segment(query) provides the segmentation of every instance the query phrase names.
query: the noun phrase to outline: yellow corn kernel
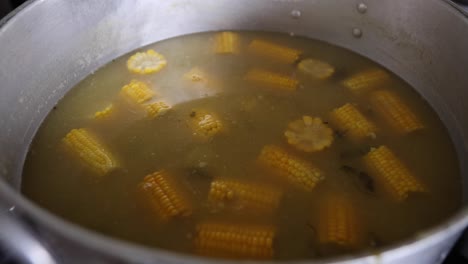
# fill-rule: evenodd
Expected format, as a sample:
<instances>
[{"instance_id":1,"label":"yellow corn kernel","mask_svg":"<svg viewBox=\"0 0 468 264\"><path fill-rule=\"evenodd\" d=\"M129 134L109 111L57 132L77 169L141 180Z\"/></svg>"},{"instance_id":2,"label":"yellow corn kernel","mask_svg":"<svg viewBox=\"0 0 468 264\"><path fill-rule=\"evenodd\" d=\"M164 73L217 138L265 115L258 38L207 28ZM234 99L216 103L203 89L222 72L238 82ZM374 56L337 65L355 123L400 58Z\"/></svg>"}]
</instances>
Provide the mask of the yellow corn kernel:
<instances>
[{"instance_id":1,"label":"yellow corn kernel","mask_svg":"<svg viewBox=\"0 0 468 264\"><path fill-rule=\"evenodd\" d=\"M111 104L104 109L100 111L98 111L94 114L94 118L100 120L109 118L114 112L114 106Z\"/></svg>"},{"instance_id":2,"label":"yellow corn kernel","mask_svg":"<svg viewBox=\"0 0 468 264\"><path fill-rule=\"evenodd\" d=\"M388 195L397 201L403 201L408 197L409 193L416 192L427 192L426 188L409 170L387 146L381 146L380 147L372 149L369 153L365 155L363 159L365 164L369 171L370 175L374 177L376 181Z\"/></svg>"},{"instance_id":3,"label":"yellow corn kernel","mask_svg":"<svg viewBox=\"0 0 468 264\"><path fill-rule=\"evenodd\" d=\"M333 110L330 114L331 122L342 132L351 139L356 140L362 139L368 137L375 138L377 129L375 125L364 116L356 107L349 103L339 108Z\"/></svg>"},{"instance_id":4,"label":"yellow corn kernel","mask_svg":"<svg viewBox=\"0 0 468 264\"><path fill-rule=\"evenodd\" d=\"M162 101L160 101L158 102L152 103L144 106L147 113L147 116L150 118L155 118L164 114L171 109L171 106Z\"/></svg>"},{"instance_id":5,"label":"yellow corn kernel","mask_svg":"<svg viewBox=\"0 0 468 264\"><path fill-rule=\"evenodd\" d=\"M166 66L167 62L164 56L151 49L150 49L145 52L138 52L130 57L127 62L127 66L128 70L134 73L141 74L149 74L158 72Z\"/></svg>"},{"instance_id":6,"label":"yellow corn kernel","mask_svg":"<svg viewBox=\"0 0 468 264\"><path fill-rule=\"evenodd\" d=\"M72 129L62 140L62 141L68 150L74 154L88 167L100 175L104 175L108 173L117 167L117 162L111 154L99 141L92 133L85 129Z\"/></svg>"},{"instance_id":7,"label":"yellow corn kernel","mask_svg":"<svg viewBox=\"0 0 468 264\"><path fill-rule=\"evenodd\" d=\"M371 69L358 73L343 81L343 85L349 89L352 92L356 94L361 94L366 92L385 82L385 81L389 79L389 74L383 70L379 69Z\"/></svg>"},{"instance_id":8,"label":"yellow corn kernel","mask_svg":"<svg viewBox=\"0 0 468 264\"><path fill-rule=\"evenodd\" d=\"M293 63L298 60L301 53L301 51L262 40L256 39L250 43L248 47L248 51L256 55L276 60L285 63L289 64Z\"/></svg>"},{"instance_id":9,"label":"yellow corn kernel","mask_svg":"<svg viewBox=\"0 0 468 264\"><path fill-rule=\"evenodd\" d=\"M310 59L311 58L303 60L298 64L298 69L302 72L306 74L321 80L326 79L333 75L335 71L335 68L329 64L320 60Z\"/></svg>"},{"instance_id":10,"label":"yellow corn kernel","mask_svg":"<svg viewBox=\"0 0 468 264\"><path fill-rule=\"evenodd\" d=\"M289 144L300 150L307 152L313 152L322 150L327 147L331 145L333 141L333 131L319 118L315 118L308 116L303 116L303 118L292 122L288 126L288 128L284 134Z\"/></svg>"},{"instance_id":11,"label":"yellow corn kernel","mask_svg":"<svg viewBox=\"0 0 468 264\"><path fill-rule=\"evenodd\" d=\"M212 203L222 207L226 205L239 210L248 210L252 212L271 212L278 207L282 194L280 190L270 186L254 183L249 183L231 179L216 179L212 181L208 199Z\"/></svg>"},{"instance_id":12,"label":"yellow corn kernel","mask_svg":"<svg viewBox=\"0 0 468 264\"><path fill-rule=\"evenodd\" d=\"M325 245L333 245L348 249L356 249L363 245L364 239L362 220L355 207L349 199L343 195L337 194L335 195L331 195L324 199L324 201L320 204L318 216L319 220L318 225L318 239L320 244Z\"/></svg>"},{"instance_id":13,"label":"yellow corn kernel","mask_svg":"<svg viewBox=\"0 0 468 264\"><path fill-rule=\"evenodd\" d=\"M262 69L252 69L246 74L245 79L248 81L271 87L286 91L296 91L299 81L297 80L285 75L267 71Z\"/></svg>"},{"instance_id":14,"label":"yellow corn kernel","mask_svg":"<svg viewBox=\"0 0 468 264\"><path fill-rule=\"evenodd\" d=\"M276 231L274 226L250 225L210 222L205 222L197 225L196 230L196 234L194 242L196 250L198 254L216 257L237 258L262 259L268 259L273 257L274 253L273 247Z\"/></svg>"},{"instance_id":15,"label":"yellow corn kernel","mask_svg":"<svg viewBox=\"0 0 468 264\"><path fill-rule=\"evenodd\" d=\"M238 53L239 51L240 45L239 40L239 36L237 33L229 32L219 32L215 37L215 53L223 54L227 54Z\"/></svg>"},{"instance_id":16,"label":"yellow corn kernel","mask_svg":"<svg viewBox=\"0 0 468 264\"><path fill-rule=\"evenodd\" d=\"M190 122L195 134L204 138L210 138L217 134L223 130L223 124L220 120L214 113L210 113L203 111L194 111L192 116Z\"/></svg>"},{"instance_id":17,"label":"yellow corn kernel","mask_svg":"<svg viewBox=\"0 0 468 264\"><path fill-rule=\"evenodd\" d=\"M176 217L184 217L192 215L192 207L184 193L180 187L166 171L158 171L146 176L140 184L138 185L139 189L146 199L146 201L149 205L161 219L166 220Z\"/></svg>"},{"instance_id":18,"label":"yellow corn kernel","mask_svg":"<svg viewBox=\"0 0 468 264\"><path fill-rule=\"evenodd\" d=\"M387 121L394 129L400 133L407 133L418 130L424 128L424 125L416 115L392 92L384 90L379 90L381 91L376 91L371 94L371 102L373 109Z\"/></svg>"},{"instance_id":19,"label":"yellow corn kernel","mask_svg":"<svg viewBox=\"0 0 468 264\"><path fill-rule=\"evenodd\" d=\"M322 172L311 164L288 153L281 148L273 145L267 145L262 150L258 158L259 163L271 169L273 173L278 175L297 187L301 188L307 191L311 191L318 183L324 179L324 176Z\"/></svg>"},{"instance_id":20,"label":"yellow corn kernel","mask_svg":"<svg viewBox=\"0 0 468 264\"><path fill-rule=\"evenodd\" d=\"M123 98L135 104L140 105L145 102L152 99L155 94L146 83L140 81L134 80L131 81L131 82L123 87L120 92Z\"/></svg>"}]
</instances>

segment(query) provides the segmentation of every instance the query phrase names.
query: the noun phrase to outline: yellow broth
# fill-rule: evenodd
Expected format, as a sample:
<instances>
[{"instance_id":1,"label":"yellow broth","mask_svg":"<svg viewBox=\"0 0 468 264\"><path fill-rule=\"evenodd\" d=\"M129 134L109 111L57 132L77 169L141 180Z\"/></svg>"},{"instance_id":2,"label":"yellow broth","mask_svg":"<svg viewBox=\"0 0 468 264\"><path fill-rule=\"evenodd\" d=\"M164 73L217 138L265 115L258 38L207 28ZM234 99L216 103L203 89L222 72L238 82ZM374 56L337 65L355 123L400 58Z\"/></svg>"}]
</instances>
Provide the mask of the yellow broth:
<instances>
[{"instance_id":1,"label":"yellow broth","mask_svg":"<svg viewBox=\"0 0 468 264\"><path fill-rule=\"evenodd\" d=\"M275 226L276 233L273 243L273 259L283 260L324 258L345 253L374 252L380 248L416 236L420 232L439 223L457 210L461 203L461 180L454 148L446 130L434 111L407 83L387 71L389 78L372 89L390 90L399 97L424 124L423 129L409 133L397 133L377 114L370 103L370 92L354 95L342 82L354 74L370 69L385 69L373 62L349 51L319 41L280 34L256 32L237 32L239 39L239 52L235 54L218 54L214 52L215 33L204 33L179 37L152 44L138 51L152 49L165 56L168 63L160 72L144 75L132 73L127 69L127 61L136 51L116 59L89 76L76 86L56 105L37 132L24 165L22 192L42 207L72 222L110 236L154 247L190 254L200 254L195 245L197 224L208 221ZM211 181L221 178L235 179L272 185L283 192L278 208L269 213L249 212L240 207L231 210L213 205L207 200ZM400 203L390 198L363 164L362 157L372 149L382 145L387 146L427 188L427 192L411 194ZM167 171L185 192L193 208L191 215L163 221L142 200L138 186L146 175L163 170ZM354 207L363 243L352 247L322 245L319 235L321 208L327 198L343 194ZM275 171L259 166L257 158L265 145L279 146L292 155L313 164L322 171L325 179L309 192L274 175ZM118 160L118 168L103 176L97 174L64 149L62 138L73 129L84 128L93 133ZM316 152L304 152L289 145L284 134L290 122L300 119L305 115L321 118L334 132L331 146ZM145 118L141 111L122 102L118 95L121 88L132 80L142 81L173 107L167 113L153 119ZM378 129L374 136L356 142L329 122L330 111L347 103L355 104ZM299 81L296 91L282 91L246 80L246 73L253 68L271 70ZM261 39L302 51L299 60L291 63L249 52L248 45L253 39ZM203 111L214 113L223 125L223 131L211 137L201 138L195 133L191 124L194 115ZM298 61L311 58L331 64L336 70L329 79L320 80L298 70ZM117 111L108 120L95 120L94 114L112 103ZM183 77L193 68L201 69L209 80L205 82ZM214 250L208 255L232 258L252 258L234 254L219 254Z\"/></svg>"}]
</instances>

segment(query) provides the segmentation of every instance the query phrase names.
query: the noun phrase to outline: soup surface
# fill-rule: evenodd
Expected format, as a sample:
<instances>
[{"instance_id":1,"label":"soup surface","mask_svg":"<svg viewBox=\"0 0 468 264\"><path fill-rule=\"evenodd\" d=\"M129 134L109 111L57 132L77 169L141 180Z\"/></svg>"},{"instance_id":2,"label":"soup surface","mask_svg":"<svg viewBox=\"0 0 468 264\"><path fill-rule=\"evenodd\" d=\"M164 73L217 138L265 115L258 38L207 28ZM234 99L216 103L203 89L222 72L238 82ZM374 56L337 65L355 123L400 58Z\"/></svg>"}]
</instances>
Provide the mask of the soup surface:
<instances>
[{"instance_id":1,"label":"soup surface","mask_svg":"<svg viewBox=\"0 0 468 264\"><path fill-rule=\"evenodd\" d=\"M219 32L189 35L158 42L118 58L89 76L68 93L53 109L39 130L32 144L24 167L22 191L39 205L72 222L108 235L154 247L192 254L231 258L256 259L312 259L365 251L374 252L378 249L418 235L423 230L437 224L455 211L461 204L460 176L455 152L446 130L434 111L409 85L377 64L349 51L314 40L279 34L255 32Z\"/></svg>"}]
</instances>

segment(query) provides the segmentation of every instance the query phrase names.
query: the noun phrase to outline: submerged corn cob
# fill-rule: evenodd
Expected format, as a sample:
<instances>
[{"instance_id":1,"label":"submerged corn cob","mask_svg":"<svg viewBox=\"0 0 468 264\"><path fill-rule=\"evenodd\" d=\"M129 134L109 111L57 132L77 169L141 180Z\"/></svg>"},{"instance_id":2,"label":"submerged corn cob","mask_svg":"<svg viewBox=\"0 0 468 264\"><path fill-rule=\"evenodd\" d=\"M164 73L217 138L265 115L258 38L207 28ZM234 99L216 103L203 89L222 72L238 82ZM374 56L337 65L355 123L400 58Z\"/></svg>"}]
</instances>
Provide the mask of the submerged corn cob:
<instances>
[{"instance_id":1,"label":"submerged corn cob","mask_svg":"<svg viewBox=\"0 0 468 264\"><path fill-rule=\"evenodd\" d=\"M397 201L402 201L406 199L411 192L427 192L426 188L409 170L397 157L390 149L385 146L381 146L371 150L363 159L366 166L369 170L370 175L374 177L378 183L391 197Z\"/></svg>"},{"instance_id":2,"label":"submerged corn cob","mask_svg":"<svg viewBox=\"0 0 468 264\"><path fill-rule=\"evenodd\" d=\"M311 59L306 59L301 61L298 65L298 69L306 74L316 78L319 79L326 79L333 75L335 71L334 67L327 63L319 60Z\"/></svg>"},{"instance_id":3,"label":"submerged corn cob","mask_svg":"<svg viewBox=\"0 0 468 264\"><path fill-rule=\"evenodd\" d=\"M146 83L140 81L134 80L133 80L128 84L126 85L122 88L120 93L123 98L134 104L140 105L145 102L150 101L148 100L152 99L155 94Z\"/></svg>"},{"instance_id":4,"label":"submerged corn cob","mask_svg":"<svg viewBox=\"0 0 468 264\"><path fill-rule=\"evenodd\" d=\"M267 71L262 69L252 69L246 74L245 79L248 81L275 88L282 90L289 91L295 91L297 88L299 82L297 80L285 75Z\"/></svg>"},{"instance_id":5,"label":"submerged corn cob","mask_svg":"<svg viewBox=\"0 0 468 264\"><path fill-rule=\"evenodd\" d=\"M357 140L362 139L367 137L374 138L376 137L376 126L363 115L356 107L349 103L348 103L343 106L339 108L333 110L330 114L331 122L341 131L347 136L353 140Z\"/></svg>"},{"instance_id":6,"label":"submerged corn cob","mask_svg":"<svg viewBox=\"0 0 468 264\"><path fill-rule=\"evenodd\" d=\"M401 133L407 133L424 128L424 126L418 117L410 110L408 106L403 103L396 95L389 91L383 90L379 90L381 91L376 91L371 94L371 102L374 109L397 131Z\"/></svg>"},{"instance_id":7,"label":"submerged corn cob","mask_svg":"<svg viewBox=\"0 0 468 264\"><path fill-rule=\"evenodd\" d=\"M191 70L184 74L184 78L189 81L195 83L202 83L206 84L212 81L212 80L205 71L199 68L200 67L195 67L191 69Z\"/></svg>"},{"instance_id":8,"label":"submerged corn cob","mask_svg":"<svg viewBox=\"0 0 468 264\"><path fill-rule=\"evenodd\" d=\"M73 129L61 140L65 145L69 151L76 155L84 164L93 170L100 175L104 175L108 173L117 167L117 162L111 154L99 141L94 135L85 129Z\"/></svg>"},{"instance_id":9,"label":"submerged corn cob","mask_svg":"<svg viewBox=\"0 0 468 264\"><path fill-rule=\"evenodd\" d=\"M109 118L114 112L114 106L111 104L104 109L100 111L98 111L94 114L94 118L100 120Z\"/></svg>"},{"instance_id":10,"label":"submerged corn cob","mask_svg":"<svg viewBox=\"0 0 468 264\"><path fill-rule=\"evenodd\" d=\"M144 52L138 52L130 57L127 62L127 66L128 70L134 73L141 74L149 74L158 72L166 66L167 62L164 56L151 49Z\"/></svg>"},{"instance_id":11,"label":"submerged corn cob","mask_svg":"<svg viewBox=\"0 0 468 264\"><path fill-rule=\"evenodd\" d=\"M278 189L265 185L253 183L249 183L231 179L216 179L212 181L208 199L213 204L222 206L226 205L231 206L236 209L245 209L254 212L270 212L274 210L278 207L282 194L282 192Z\"/></svg>"},{"instance_id":12,"label":"submerged corn cob","mask_svg":"<svg viewBox=\"0 0 468 264\"><path fill-rule=\"evenodd\" d=\"M197 224L195 242L195 246L197 253L210 256L218 257L239 258L262 259L272 258L274 254L273 245L276 231L274 227L270 226L265 226L245 225L224 223L208 222Z\"/></svg>"},{"instance_id":13,"label":"submerged corn cob","mask_svg":"<svg viewBox=\"0 0 468 264\"><path fill-rule=\"evenodd\" d=\"M372 89L381 84L389 78L389 74L380 69L372 69L358 73L343 81L343 85L349 89L352 92L356 94L360 94L368 91Z\"/></svg>"},{"instance_id":14,"label":"submerged corn cob","mask_svg":"<svg viewBox=\"0 0 468 264\"><path fill-rule=\"evenodd\" d=\"M215 53L223 54L227 54L238 53L240 44L239 41L239 36L237 33L229 32L219 32L215 37L215 45L214 49Z\"/></svg>"},{"instance_id":15,"label":"submerged corn cob","mask_svg":"<svg viewBox=\"0 0 468 264\"><path fill-rule=\"evenodd\" d=\"M171 106L162 101L160 101L158 102L152 103L144 106L147 113L147 116L150 118L155 118L164 114L171 109Z\"/></svg>"},{"instance_id":16,"label":"submerged corn cob","mask_svg":"<svg viewBox=\"0 0 468 264\"><path fill-rule=\"evenodd\" d=\"M288 129L286 130L285 135L289 144L300 150L307 152L313 152L322 150L327 147L331 145L333 141L333 131L319 118L315 118L308 116L303 116L303 118L292 122L288 125Z\"/></svg>"},{"instance_id":17,"label":"submerged corn cob","mask_svg":"<svg viewBox=\"0 0 468 264\"><path fill-rule=\"evenodd\" d=\"M294 185L305 190L310 191L321 181L325 178L322 172L311 164L288 153L281 148L273 145L267 145L262 150L258 158L258 161L265 166L270 169L275 173L284 178L289 182Z\"/></svg>"},{"instance_id":18,"label":"submerged corn cob","mask_svg":"<svg viewBox=\"0 0 468 264\"><path fill-rule=\"evenodd\" d=\"M139 185L139 189L145 197L147 202L160 218L167 220L176 217L190 216L192 212L191 205L185 195L185 194L170 175L165 171L158 171L148 175L147 175Z\"/></svg>"},{"instance_id":19,"label":"submerged corn cob","mask_svg":"<svg viewBox=\"0 0 468 264\"><path fill-rule=\"evenodd\" d=\"M256 39L250 43L248 47L248 51L256 55L269 58L286 63L294 63L300 57L301 51L262 40Z\"/></svg>"},{"instance_id":20,"label":"submerged corn cob","mask_svg":"<svg viewBox=\"0 0 468 264\"><path fill-rule=\"evenodd\" d=\"M319 243L323 245L332 245L339 246L344 248L353 249L359 248L363 244L364 238L363 226L359 215L351 201L344 196L338 195L331 196L331 195L326 198L320 206L319 212L318 235Z\"/></svg>"},{"instance_id":21,"label":"submerged corn cob","mask_svg":"<svg viewBox=\"0 0 468 264\"><path fill-rule=\"evenodd\" d=\"M195 134L205 138L210 138L223 130L223 124L215 114L202 111L196 111L191 118L190 122Z\"/></svg>"}]
</instances>

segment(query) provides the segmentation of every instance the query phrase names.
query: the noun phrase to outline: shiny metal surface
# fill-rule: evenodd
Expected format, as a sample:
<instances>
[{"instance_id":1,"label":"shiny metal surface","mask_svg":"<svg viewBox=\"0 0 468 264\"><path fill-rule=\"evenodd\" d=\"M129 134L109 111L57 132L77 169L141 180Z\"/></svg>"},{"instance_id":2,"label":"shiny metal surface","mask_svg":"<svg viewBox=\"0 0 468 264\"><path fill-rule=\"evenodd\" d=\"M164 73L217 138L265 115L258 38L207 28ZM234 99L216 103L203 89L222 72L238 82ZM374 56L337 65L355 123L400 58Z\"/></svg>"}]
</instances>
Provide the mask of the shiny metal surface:
<instances>
[{"instance_id":1,"label":"shiny metal surface","mask_svg":"<svg viewBox=\"0 0 468 264\"><path fill-rule=\"evenodd\" d=\"M17 214L34 222L39 235L53 250L54 257L65 263L110 263L127 262L150 263L216 263L214 261L147 248L109 238L81 228L60 219L36 206L17 192L20 183L21 169L28 146L40 123L57 101L76 83L108 61L138 47L163 39L189 33L226 29L262 30L292 33L322 40L350 49L374 60L401 76L419 91L437 111L449 130L457 149L464 178L468 178L468 121L465 116L468 111L468 75L465 70L468 65L468 20L461 10L455 9L448 1L438 0L238 0L110 0L92 1L32 0L16 15L0 21L0 136L0 200L16 206ZM464 208L458 214L439 226L401 244L375 255L353 256L332 260L326 263L439 263L468 222L468 210ZM299 17L292 15L293 10L301 12ZM219 261L223 263L234 263L229 261Z\"/></svg>"}]
</instances>

